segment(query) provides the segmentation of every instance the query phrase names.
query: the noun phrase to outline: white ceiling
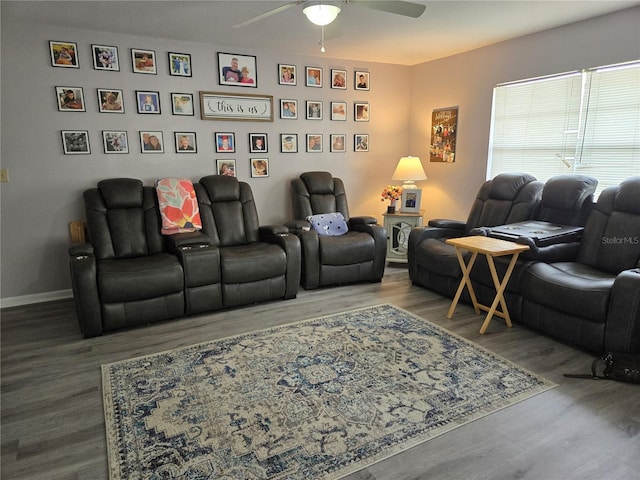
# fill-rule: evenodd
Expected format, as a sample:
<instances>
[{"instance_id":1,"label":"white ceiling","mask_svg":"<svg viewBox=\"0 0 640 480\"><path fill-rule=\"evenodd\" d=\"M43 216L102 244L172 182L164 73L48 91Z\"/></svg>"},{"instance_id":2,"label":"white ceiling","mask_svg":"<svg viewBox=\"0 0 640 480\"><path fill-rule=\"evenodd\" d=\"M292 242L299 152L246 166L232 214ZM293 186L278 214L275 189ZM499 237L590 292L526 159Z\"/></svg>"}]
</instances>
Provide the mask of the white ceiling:
<instances>
[{"instance_id":1,"label":"white ceiling","mask_svg":"<svg viewBox=\"0 0 640 480\"><path fill-rule=\"evenodd\" d=\"M343 1L342 11L335 22L326 28L326 56L342 59L412 65L448 56L513 38L639 5L640 1L601 0L597 1L564 0L440 1L414 0L427 6L426 13L416 19L374 10ZM174 1L8 1L2 0L2 22L25 18L38 23L188 41L209 42L221 47L277 52L310 56L321 56L319 44L320 28L310 23L302 13L302 5L297 5L242 28L233 26L275 8L294 2L265 0L203 1L182 0Z\"/></svg>"}]
</instances>

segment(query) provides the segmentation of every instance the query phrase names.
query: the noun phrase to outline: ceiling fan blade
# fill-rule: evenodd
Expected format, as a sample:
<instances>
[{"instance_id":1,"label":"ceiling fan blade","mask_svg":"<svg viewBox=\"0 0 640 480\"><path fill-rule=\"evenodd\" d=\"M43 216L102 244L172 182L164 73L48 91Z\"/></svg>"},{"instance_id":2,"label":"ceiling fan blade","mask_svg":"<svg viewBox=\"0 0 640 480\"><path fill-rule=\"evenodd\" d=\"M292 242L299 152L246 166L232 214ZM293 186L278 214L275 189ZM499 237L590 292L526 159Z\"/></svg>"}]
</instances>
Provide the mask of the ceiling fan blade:
<instances>
[{"instance_id":1,"label":"ceiling fan blade","mask_svg":"<svg viewBox=\"0 0 640 480\"><path fill-rule=\"evenodd\" d=\"M400 1L388 0L384 1L372 0L345 0L346 3L351 4L355 6L359 6L394 14L417 18L421 16L426 9L426 5L405 1Z\"/></svg>"},{"instance_id":2,"label":"ceiling fan blade","mask_svg":"<svg viewBox=\"0 0 640 480\"><path fill-rule=\"evenodd\" d=\"M276 14L286 10L292 7L305 3L306 0L299 0L288 3L276 8L263 13L254 17L250 19L235 25L231 28L239 28L244 27L253 23L269 17Z\"/></svg>"}]
</instances>

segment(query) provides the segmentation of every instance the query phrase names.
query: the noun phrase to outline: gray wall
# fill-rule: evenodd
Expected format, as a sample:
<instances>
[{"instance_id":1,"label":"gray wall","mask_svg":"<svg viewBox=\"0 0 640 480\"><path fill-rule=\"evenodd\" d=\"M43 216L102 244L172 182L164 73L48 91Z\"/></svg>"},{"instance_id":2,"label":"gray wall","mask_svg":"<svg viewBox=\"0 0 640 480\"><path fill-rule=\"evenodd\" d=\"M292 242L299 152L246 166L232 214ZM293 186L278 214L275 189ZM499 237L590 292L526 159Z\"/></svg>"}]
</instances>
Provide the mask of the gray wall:
<instances>
[{"instance_id":1,"label":"gray wall","mask_svg":"<svg viewBox=\"0 0 640 480\"><path fill-rule=\"evenodd\" d=\"M67 254L69 221L84 217L80 193L104 178L124 176L139 178L151 185L156 177L179 176L195 179L214 172L215 153L213 147L213 131L232 131L236 133L238 177L250 183L257 199L261 223L279 223L291 218L287 182L305 170L326 169L346 180L352 214L380 215L386 204L380 203L380 190L389 183L398 158L405 154L421 155L429 179L418 184L424 188L422 204L427 217L465 218L478 187L485 179L492 90L496 83L640 58L640 8L636 8L413 67L267 54L259 50L241 51L218 45L181 42L81 30L47 28L2 15L2 166L9 169L10 183L1 185L1 298L3 307L70 295ZM197 92L202 90L264 94L299 100L299 109L306 99L325 101L325 121L217 122L170 115L169 92ZM460 109L456 162L452 164L428 163L428 149L432 109L457 105ZM217 86L216 51L257 55L259 89ZM324 67L325 88L279 86L275 69L279 62L297 64L299 77L306 64ZM270 178L250 179L247 139L249 132L269 133ZM324 133L325 154L279 154L278 133ZM371 92L333 90L326 86L326 76L331 68L360 69L371 71ZM370 123L329 122L326 111L330 100L367 101L372 105ZM48 40L78 42L81 66L79 70L50 67ZM84 113L57 112L54 86L83 86L88 111ZM90 44L118 45L122 64L120 72L95 71L91 66ZM59 131L64 129L89 129L92 155L63 155ZM126 115L98 114L96 88L119 88L125 91ZM99 132L105 129L128 130L131 147L129 155L104 155ZM133 74L129 60L131 48L155 49L158 59L158 76ZM135 114L134 94L134 90L160 90L163 112L159 117ZM164 130L165 155L140 155L138 130ZM194 70L193 78L168 76L167 55L168 51L191 53ZM173 131L197 131L199 151L195 156L174 154ZM347 154L328 153L328 134L345 133L348 139ZM369 133L371 142L370 153L353 153L353 133Z\"/></svg>"}]
</instances>

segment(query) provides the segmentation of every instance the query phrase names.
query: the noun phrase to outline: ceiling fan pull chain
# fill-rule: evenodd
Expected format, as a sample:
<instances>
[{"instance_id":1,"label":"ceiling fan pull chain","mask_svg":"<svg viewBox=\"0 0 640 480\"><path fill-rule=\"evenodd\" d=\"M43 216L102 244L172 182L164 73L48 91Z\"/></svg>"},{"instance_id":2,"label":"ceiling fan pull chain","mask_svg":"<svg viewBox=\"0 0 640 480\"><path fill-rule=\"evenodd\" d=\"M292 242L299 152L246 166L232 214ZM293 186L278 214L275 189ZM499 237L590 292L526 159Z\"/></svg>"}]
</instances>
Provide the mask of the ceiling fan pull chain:
<instances>
[{"instance_id":1,"label":"ceiling fan pull chain","mask_svg":"<svg viewBox=\"0 0 640 480\"><path fill-rule=\"evenodd\" d=\"M321 40L320 44L321 46L321 50L320 48L321 53L325 53L325 39L324 30L324 26L322 26L321 29Z\"/></svg>"}]
</instances>

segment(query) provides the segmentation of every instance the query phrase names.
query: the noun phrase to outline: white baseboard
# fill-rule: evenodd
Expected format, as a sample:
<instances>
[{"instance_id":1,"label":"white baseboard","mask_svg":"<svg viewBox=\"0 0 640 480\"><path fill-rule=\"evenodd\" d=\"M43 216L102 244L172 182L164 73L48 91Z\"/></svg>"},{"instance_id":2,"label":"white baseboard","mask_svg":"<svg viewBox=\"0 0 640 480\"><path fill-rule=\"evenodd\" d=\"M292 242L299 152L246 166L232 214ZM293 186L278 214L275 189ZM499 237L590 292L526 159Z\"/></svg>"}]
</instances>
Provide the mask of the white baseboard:
<instances>
[{"instance_id":1,"label":"white baseboard","mask_svg":"<svg viewBox=\"0 0 640 480\"><path fill-rule=\"evenodd\" d=\"M71 289L64 290L48 292L37 294L26 295L22 296L10 297L0 299L0 308L6 308L26 305L51 301L65 299L74 297Z\"/></svg>"}]
</instances>

